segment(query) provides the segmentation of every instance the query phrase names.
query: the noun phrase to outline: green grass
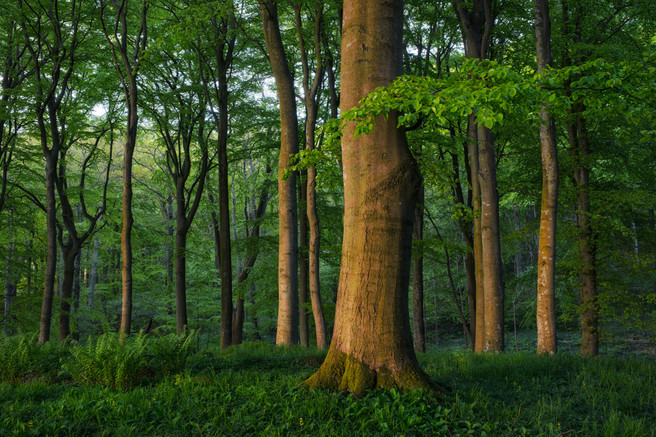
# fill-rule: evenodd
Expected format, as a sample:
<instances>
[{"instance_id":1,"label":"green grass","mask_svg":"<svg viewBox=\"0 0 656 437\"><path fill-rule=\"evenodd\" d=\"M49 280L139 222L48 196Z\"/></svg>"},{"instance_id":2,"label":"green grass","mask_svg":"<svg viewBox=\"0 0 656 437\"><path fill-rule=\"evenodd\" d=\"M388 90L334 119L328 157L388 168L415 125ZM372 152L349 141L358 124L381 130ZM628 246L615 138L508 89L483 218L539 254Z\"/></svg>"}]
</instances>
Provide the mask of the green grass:
<instances>
[{"instance_id":1,"label":"green grass","mask_svg":"<svg viewBox=\"0 0 656 437\"><path fill-rule=\"evenodd\" d=\"M323 358L323 352L298 348L279 348L263 343L251 343L221 351L211 348L193 351L183 338L137 339L121 347L104 338L105 345L97 354L99 339L69 348L53 345L36 353L32 364L17 348L33 351L34 338L12 338L13 352L4 347L0 351L0 363L16 362L10 378L3 374L0 386L0 435L76 436L83 435L181 435L368 435L490 435L647 436L656 434L656 366L652 358L622 357L586 359L565 352L552 357L539 357L527 352L480 356L463 352L441 351L420 355L421 364L436 381L450 390L439 404L423 392L373 391L363 398L327 391L306 391L297 385L313 373ZM81 378L80 374L92 364L101 375L101 369L120 369L113 361L127 360L137 367L124 385L113 383L117 379ZM169 359L175 364L169 367L163 363ZM30 371L20 374L20 366ZM141 358L135 358L135 351L140 351Z\"/></svg>"}]
</instances>

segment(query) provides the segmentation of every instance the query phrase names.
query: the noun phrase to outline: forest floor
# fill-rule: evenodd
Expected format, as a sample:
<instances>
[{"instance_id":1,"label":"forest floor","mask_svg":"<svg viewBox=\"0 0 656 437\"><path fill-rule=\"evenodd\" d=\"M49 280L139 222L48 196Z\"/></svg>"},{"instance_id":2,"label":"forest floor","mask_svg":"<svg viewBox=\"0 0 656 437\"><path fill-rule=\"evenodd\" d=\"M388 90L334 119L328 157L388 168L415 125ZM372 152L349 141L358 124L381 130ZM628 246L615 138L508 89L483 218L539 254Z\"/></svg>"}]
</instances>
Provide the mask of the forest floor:
<instances>
[{"instance_id":1,"label":"forest floor","mask_svg":"<svg viewBox=\"0 0 656 437\"><path fill-rule=\"evenodd\" d=\"M300 348L279 348L259 341L221 351L212 346L198 348L198 338L186 342L176 337L154 338L135 337L125 346L117 346L116 337L107 334L86 346L63 347L55 344L39 348L34 337L0 338L0 435L76 436L83 435L149 436L236 435L439 435L651 436L656 434L656 363L640 341L624 341L632 346L613 346L607 355L591 359L581 357L563 347L556 356L537 356L529 349L532 336L526 332L518 336L518 352L495 355L476 355L444 340L424 354L419 354L420 363L433 379L449 390L439 403L423 392L372 391L363 398L329 391L308 391L297 386L321 364L325 352ZM628 353L624 347L636 347L639 353ZM512 334L507 343L509 351L515 342Z\"/></svg>"}]
</instances>

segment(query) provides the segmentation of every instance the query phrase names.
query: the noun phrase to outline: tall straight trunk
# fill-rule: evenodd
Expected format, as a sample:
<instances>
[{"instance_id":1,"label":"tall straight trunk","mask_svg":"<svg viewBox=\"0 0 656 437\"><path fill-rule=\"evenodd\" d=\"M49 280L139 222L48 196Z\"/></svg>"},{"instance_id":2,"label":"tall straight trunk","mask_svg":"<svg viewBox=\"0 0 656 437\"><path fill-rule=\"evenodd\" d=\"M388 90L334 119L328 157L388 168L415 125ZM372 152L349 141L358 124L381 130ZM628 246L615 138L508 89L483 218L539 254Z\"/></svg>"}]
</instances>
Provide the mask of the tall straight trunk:
<instances>
[{"instance_id":1,"label":"tall straight trunk","mask_svg":"<svg viewBox=\"0 0 656 437\"><path fill-rule=\"evenodd\" d=\"M468 122L468 129L471 183L472 187L472 204L473 222L472 245L473 252L472 257L474 262L475 308L475 334L474 351L481 354L485 349L486 334L485 319L485 304L484 281L481 221L481 191L480 182L478 177L479 169L479 151L478 132L474 114L470 115Z\"/></svg>"},{"instance_id":2,"label":"tall straight trunk","mask_svg":"<svg viewBox=\"0 0 656 437\"><path fill-rule=\"evenodd\" d=\"M315 325L317 347L324 350L327 346L327 337L320 290L320 234L319 217L317 209L317 200L316 185L317 169L315 165L311 165L306 171L306 181L302 186L304 193L301 198L304 202L307 221L301 219L301 224L307 223L309 230L309 242L307 255L309 288ZM320 43L325 37L323 22L323 1L318 1L316 5L314 21L314 42L315 64L314 78L310 81L310 70L305 40L303 34L303 23L300 4L294 7L298 41L303 73L302 81L304 94L303 99L306 114L305 127L305 148L310 152L316 148L315 137L318 107L317 99L319 88L323 80L325 69ZM299 288L299 297L303 296L303 291ZM302 238L308 235L301 232ZM301 275L305 273L302 265ZM300 260L304 261L305 252ZM300 282L304 278L299 277ZM302 248L306 245L301 243ZM299 283L303 287L303 282Z\"/></svg>"},{"instance_id":3,"label":"tall straight trunk","mask_svg":"<svg viewBox=\"0 0 656 437\"><path fill-rule=\"evenodd\" d=\"M537 353L555 354L557 350L557 332L555 308L555 270L557 210L559 173L554 121L545 102L541 108L540 115L540 142L542 161L542 194L539 239L538 260L537 297ZM548 0L534 0L535 15L536 55L538 72L543 72L552 62L550 38L551 29Z\"/></svg>"},{"instance_id":4,"label":"tall straight trunk","mask_svg":"<svg viewBox=\"0 0 656 437\"><path fill-rule=\"evenodd\" d=\"M132 239L133 218L132 205L133 190L132 185L132 168L138 128L138 90L137 79L142 57L147 45L147 15L150 3L146 0L142 1L139 21L135 35L130 35L128 10L129 4L128 0L112 0L108 2L101 2L100 14L103 31L113 56L114 66L121 80L127 112L126 136L124 146L122 182L122 208L121 253L122 257L121 270L121 283L122 299L120 333L122 341L131 332L133 297L133 275L132 268L133 262ZM115 12L115 19L107 26L105 10L110 2ZM120 36L116 35L119 28Z\"/></svg>"},{"instance_id":5,"label":"tall straight trunk","mask_svg":"<svg viewBox=\"0 0 656 437\"><path fill-rule=\"evenodd\" d=\"M307 207L307 171L302 171L299 176L300 181L299 190L299 275L298 279L299 295L299 336L300 344L304 347L309 347L309 342L308 309L307 306L308 302L309 276L309 253L308 222L306 213Z\"/></svg>"},{"instance_id":6,"label":"tall straight trunk","mask_svg":"<svg viewBox=\"0 0 656 437\"><path fill-rule=\"evenodd\" d=\"M14 253L16 249L15 243L13 241L7 243L6 251L7 249L6 259L5 274L4 311L3 313L5 317L5 332L9 335L9 320L8 316L10 315L12 301L17 293L17 285L16 283L18 279L17 275L13 272L14 266L12 266L13 262Z\"/></svg>"},{"instance_id":7,"label":"tall straight trunk","mask_svg":"<svg viewBox=\"0 0 656 437\"><path fill-rule=\"evenodd\" d=\"M281 136L281 145L279 158L278 179L279 205L279 240L278 285L279 300L276 345L293 345L299 342L298 277L298 224L296 194L296 174L292 171L285 180L284 172L289 169L291 157L298 152L298 125L296 109L296 100L293 77L289 67L281 36L278 18L277 2L270 0L258 0L263 21L264 35L270 62L275 79L280 108Z\"/></svg>"},{"instance_id":8,"label":"tall straight trunk","mask_svg":"<svg viewBox=\"0 0 656 437\"><path fill-rule=\"evenodd\" d=\"M479 147L479 172L481 196L481 229L483 280L485 313L485 327L486 333L484 351L489 352L504 352L504 298L501 275L501 261L498 200L496 177L496 159L492 134L489 129L479 125L478 131Z\"/></svg>"},{"instance_id":9,"label":"tall straight trunk","mask_svg":"<svg viewBox=\"0 0 656 437\"><path fill-rule=\"evenodd\" d=\"M583 115L585 108L582 103L575 107L573 115L575 119L568 127L568 132L570 139L577 203L576 211L579 245L580 263L581 263L579 272L581 313L580 317L582 337L581 355L596 356L599 352L598 307L596 285L596 242L590 218L591 214L590 185L590 168L589 164L590 148L585 119Z\"/></svg>"},{"instance_id":10,"label":"tall straight trunk","mask_svg":"<svg viewBox=\"0 0 656 437\"><path fill-rule=\"evenodd\" d=\"M413 311L413 342L415 350L422 353L426 351L425 325L424 306L424 286L423 263L423 238L424 218L423 214L424 196L424 189L422 185L418 197L418 205L415 209L414 223L413 228L413 240L418 242L419 246L414 252L413 261L413 270L412 274L413 282L412 289Z\"/></svg>"},{"instance_id":11,"label":"tall straight trunk","mask_svg":"<svg viewBox=\"0 0 656 437\"><path fill-rule=\"evenodd\" d=\"M581 354L588 356L596 356L599 352L598 309L596 282L596 241L591 222L590 179L590 147L585 116L586 106L580 101L574 101L568 112L567 123L567 131L573 170L573 178L577 199L576 212L579 248L580 312L580 321L582 337ZM578 46L582 41L582 21L583 11L581 6L577 5L571 17L568 2L564 0L561 2L563 19L563 37L565 41L572 41ZM566 46L563 52L562 61L564 66L572 65L572 59ZM579 48L575 53L577 63L584 62L584 56ZM570 84L566 83L565 90L566 94L571 97Z\"/></svg>"},{"instance_id":12,"label":"tall straight trunk","mask_svg":"<svg viewBox=\"0 0 656 437\"><path fill-rule=\"evenodd\" d=\"M342 151L344 170L344 236L334 332L328 355L319 370L303 384L312 388L330 388L348 391L360 396L368 389L379 387L407 389L425 388L435 392L438 388L418 365L413 347L408 308L408 298L411 262L413 221L420 181L418 167L408 148L404 130L397 128L398 114L392 113L388 118L376 117L372 133L354 138L355 124L346 125L342 141ZM402 0L346 0L344 4L344 19L342 45L342 111L347 110L357 105L361 98L378 87L387 85L402 72L402 39L403 5Z\"/></svg>"},{"instance_id":13,"label":"tall straight trunk","mask_svg":"<svg viewBox=\"0 0 656 437\"><path fill-rule=\"evenodd\" d=\"M120 333L123 338L131 332L133 296L133 273L132 269L133 261L132 238L133 219L132 204L133 193L132 184L132 169L134 150L136 142L138 119L136 101L137 97L136 80L131 85L129 92L128 107L128 121L127 134L124 146L124 152L122 182L123 195L122 202L121 253L122 257L121 272L121 281L122 299Z\"/></svg>"},{"instance_id":14,"label":"tall straight trunk","mask_svg":"<svg viewBox=\"0 0 656 437\"><path fill-rule=\"evenodd\" d=\"M477 183L479 196L474 193L473 211L474 215L474 260L476 264L476 339L474 348L475 352L500 352L504 350L504 296L502 283L499 226L499 210L496 174L496 160L493 135L489 129L476 124L474 114L469 117L470 158L472 187ZM486 59L491 32L494 25L491 0L475 0L468 4L463 0L454 0L452 3L461 24L466 57L473 59ZM470 148L477 146L476 153Z\"/></svg>"},{"instance_id":15,"label":"tall straight trunk","mask_svg":"<svg viewBox=\"0 0 656 437\"><path fill-rule=\"evenodd\" d=\"M50 340L50 336L52 313L52 308L55 290L56 265L57 257L56 222L57 222L56 213L55 184L58 150L54 153L46 152L46 196L45 194L47 241L46 263L45 270L44 287L40 320L39 343L43 344Z\"/></svg>"},{"instance_id":16,"label":"tall straight trunk","mask_svg":"<svg viewBox=\"0 0 656 437\"><path fill-rule=\"evenodd\" d=\"M187 232L188 228L185 226L184 205L178 205L175 256L175 291L176 313L176 331L179 336L186 333L188 323L186 299L186 248Z\"/></svg>"},{"instance_id":17,"label":"tall straight trunk","mask_svg":"<svg viewBox=\"0 0 656 437\"><path fill-rule=\"evenodd\" d=\"M221 282L221 348L225 349L233 343L234 334L232 330L233 322L232 318L233 312L233 286L232 257L230 232L231 228L230 219L230 194L228 184L229 169L227 155L227 149L229 125L228 112L228 69L230 62L226 62L223 53L219 53L216 57L219 69L219 100L217 128L219 133L217 145L218 149L219 209L219 259Z\"/></svg>"},{"instance_id":18,"label":"tall straight trunk","mask_svg":"<svg viewBox=\"0 0 656 437\"><path fill-rule=\"evenodd\" d=\"M59 321L59 341L66 341L71 334L70 326L72 297L75 275L75 261L79 252L79 247L73 243L62 247L63 257L63 275L60 306Z\"/></svg>"}]
</instances>

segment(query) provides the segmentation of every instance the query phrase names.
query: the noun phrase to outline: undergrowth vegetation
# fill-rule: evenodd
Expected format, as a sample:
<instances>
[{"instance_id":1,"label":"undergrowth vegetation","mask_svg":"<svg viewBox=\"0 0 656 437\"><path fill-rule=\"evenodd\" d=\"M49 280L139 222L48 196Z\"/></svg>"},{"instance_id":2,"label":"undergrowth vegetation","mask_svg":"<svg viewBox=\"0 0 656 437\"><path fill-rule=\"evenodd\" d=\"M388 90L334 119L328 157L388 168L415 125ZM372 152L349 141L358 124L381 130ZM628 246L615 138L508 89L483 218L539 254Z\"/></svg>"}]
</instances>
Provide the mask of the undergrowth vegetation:
<instances>
[{"instance_id":1,"label":"undergrowth vegetation","mask_svg":"<svg viewBox=\"0 0 656 437\"><path fill-rule=\"evenodd\" d=\"M116 334L105 334L82 345L61 346L54 343L39 347L35 336L0 337L0 435L413 435L498 435L643 436L656 435L656 365L653 360L636 356L587 359L564 352L552 357L523 353L483 355L452 351L439 351L420 355L421 364L436 382L450 389L439 402L425 393L376 390L361 398L329 391L308 391L297 386L320 366L325 353L312 349L280 348L264 343L250 343L220 351L213 347L199 348L197 333L182 337L175 336L155 337L134 335L121 344Z\"/></svg>"}]
</instances>

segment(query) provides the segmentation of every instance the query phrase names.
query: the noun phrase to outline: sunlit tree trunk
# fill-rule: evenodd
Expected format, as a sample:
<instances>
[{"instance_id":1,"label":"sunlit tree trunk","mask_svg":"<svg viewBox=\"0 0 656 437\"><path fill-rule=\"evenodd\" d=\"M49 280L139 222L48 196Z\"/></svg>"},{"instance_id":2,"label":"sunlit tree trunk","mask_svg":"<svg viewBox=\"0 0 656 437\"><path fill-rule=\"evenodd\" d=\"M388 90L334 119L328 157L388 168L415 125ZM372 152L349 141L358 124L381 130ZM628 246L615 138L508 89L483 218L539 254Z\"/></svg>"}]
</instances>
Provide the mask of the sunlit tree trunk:
<instances>
[{"instance_id":1,"label":"sunlit tree trunk","mask_svg":"<svg viewBox=\"0 0 656 437\"><path fill-rule=\"evenodd\" d=\"M368 389L377 387L424 388L435 391L437 387L418 365L412 343L408 306L413 221L420 181L418 167L408 148L404 131L397 128L397 115L392 113L387 120L382 117L375 119L373 133L354 138L355 125L349 123L344 132L342 142L344 173L344 236L334 332L328 355L319 370L303 384L309 387L341 389L360 395ZM344 18L342 48L342 110L347 110L357 105L361 98L378 87L386 85L402 72L402 39L403 3L399 0L347 0L344 5Z\"/></svg>"},{"instance_id":2,"label":"sunlit tree trunk","mask_svg":"<svg viewBox=\"0 0 656 437\"><path fill-rule=\"evenodd\" d=\"M556 232L558 192L558 164L554 121L545 103L540 110L540 141L542 160L542 192L538 258L537 301L537 353L555 354L557 350L557 333L555 309L555 278ZM543 72L551 63L551 44L550 40L551 30L548 0L534 0L535 14L536 56L538 72Z\"/></svg>"},{"instance_id":3,"label":"sunlit tree trunk","mask_svg":"<svg viewBox=\"0 0 656 437\"><path fill-rule=\"evenodd\" d=\"M298 223L296 193L296 175L293 171L284 179L284 172L289 169L291 157L298 152L298 120L296 110L296 98L293 77L290 71L280 32L277 4L274 0L259 0L264 32L269 59L275 79L280 108L281 134L281 143L278 174L279 208L279 243L278 286L279 300L276 345L291 345L299 343L298 274Z\"/></svg>"}]
</instances>

